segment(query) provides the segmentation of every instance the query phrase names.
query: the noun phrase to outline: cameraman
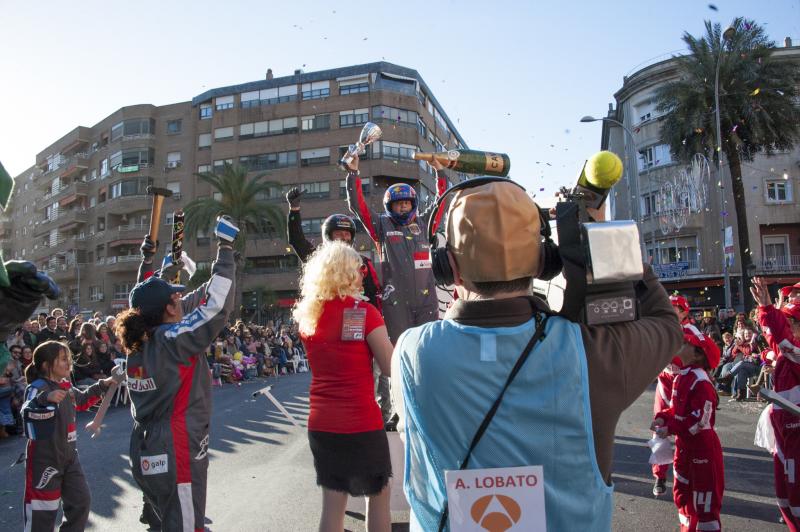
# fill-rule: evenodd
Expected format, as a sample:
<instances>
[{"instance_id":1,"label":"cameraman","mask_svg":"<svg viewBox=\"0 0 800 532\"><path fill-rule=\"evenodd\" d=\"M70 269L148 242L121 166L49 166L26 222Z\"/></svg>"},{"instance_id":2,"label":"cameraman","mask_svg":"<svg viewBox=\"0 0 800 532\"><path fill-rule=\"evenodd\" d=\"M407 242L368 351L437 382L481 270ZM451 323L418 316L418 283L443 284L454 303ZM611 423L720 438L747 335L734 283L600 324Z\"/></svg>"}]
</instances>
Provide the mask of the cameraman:
<instances>
[{"instance_id":1,"label":"cameraman","mask_svg":"<svg viewBox=\"0 0 800 532\"><path fill-rule=\"evenodd\" d=\"M514 182L494 182L457 192L449 205L446 230L447 255L459 297L442 320L407 330L399 339L394 350L392 373L394 400L401 419L399 430L405 431L407 473L404 487L411 507L411 530L438 530L446 505L445 470L454 470L467 461L469 469L543 465L547 530L610 530L612 503L611 474L615 427L622 412L644 391L682 343L682 333L666 293L649 267L645 267L640 299L641 318L637 321L598 326L574 323L552 313L544 301L531 294L531 282L543 269L539 209L530 197ZM526 345L533 345L530 357L501 396L516 361L522 360ZM476 431L485 419L491 419L481 437ZM500 400L492 419L486 413ZM478 439L470 454L467 449Z\"/></svg>"}]
</instances>

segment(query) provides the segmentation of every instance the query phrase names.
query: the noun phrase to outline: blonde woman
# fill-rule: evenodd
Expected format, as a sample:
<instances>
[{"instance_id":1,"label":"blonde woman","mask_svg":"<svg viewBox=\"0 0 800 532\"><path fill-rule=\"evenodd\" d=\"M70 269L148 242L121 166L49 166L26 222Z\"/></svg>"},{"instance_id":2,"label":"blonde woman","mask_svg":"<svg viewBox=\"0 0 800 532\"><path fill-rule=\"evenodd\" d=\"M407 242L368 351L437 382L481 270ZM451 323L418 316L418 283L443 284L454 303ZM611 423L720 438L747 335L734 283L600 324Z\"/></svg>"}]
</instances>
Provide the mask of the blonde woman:
<instances>
[{"instance_id":1,"label":"blonde woman","mask_svg":"<svg viewBox=\"0 0 800 532\"><path fill-rule=\"evenodd\" d=\"M374 396L372 362L374 357L384 375L389 375L392 348L384 322L378 310L366 301L362 294L361 256L351 247L341 241L323 243L305 263L301 283L301 296L293 312L312 372L308 434L317 476L317 483L323 490L323 505L319 531L343 531L347 496L367 496L367 530L371 532L391 530L389 481L392 474L388 443L380 410Z\"/></svg>"}]
</instances>

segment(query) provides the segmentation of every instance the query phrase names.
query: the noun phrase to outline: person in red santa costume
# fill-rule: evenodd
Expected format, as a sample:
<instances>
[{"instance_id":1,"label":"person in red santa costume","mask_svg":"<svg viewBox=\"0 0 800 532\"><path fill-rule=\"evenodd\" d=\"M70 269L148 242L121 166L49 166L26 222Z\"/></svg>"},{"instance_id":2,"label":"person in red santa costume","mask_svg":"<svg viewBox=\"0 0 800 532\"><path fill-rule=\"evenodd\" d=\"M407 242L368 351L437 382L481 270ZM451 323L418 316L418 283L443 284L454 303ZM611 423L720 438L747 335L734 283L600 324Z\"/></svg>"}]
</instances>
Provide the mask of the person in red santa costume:
<instances>
[{"instance_id":1,"label":"person in red santa costume","mask_svg":"<svg viewBox=\"0 0 800 532\"><path fill-rule=\"evenodd\" d=\"M658 376L656 391L654 399L653 414L655 415L670 408L673 382L677 373L683 365L676 355L668 366L664 368ZM652 491L654 496L658 497L666 492L666 481L669 464L652 464L652 473L655 478L655 483ZM682 325L691 323L690 314L690 308L686 298L677 294L670 296L671 303Z\"/></svg>"},{"instance_id":2,"label":"person in red santa costume","mask_svg":"<svg viewBox=\"0 0 800 532\"><path fill-rule=\"evenodd\" d=\"M777 356L773 374L774 392L796 405L800 405L800 305L793 302L784 303L779 310L772 305L765 280L759 277L753 277L751 292L758 306L758 319L769 346ZM792 532L800 531L800 477L797 465L800 461L800 418L772 403L769 415L775 439L775 448L773 452L776 497L784 521Z\"/></svg>"},{"instance_id":3,"label":"person in red santa costume","mask_svg":"<svg viewBox=\"0 0 800 532\"><path fill-rule=\"evenodd\" d=\"M714 429L718 398L707 372L717 366L720 360L720 350L713 340L701 332L692 324L684 324L684 345L676 355L684 365L677 373L673 385L670 407L657 414L650 428L660 437L676 435L676 447L673 464L674 481L673 498L678 511L681 532L701 530L721 530L720 513L724 489L724 475L722 449L719 439Z\"/></svg>"}]
</instances>

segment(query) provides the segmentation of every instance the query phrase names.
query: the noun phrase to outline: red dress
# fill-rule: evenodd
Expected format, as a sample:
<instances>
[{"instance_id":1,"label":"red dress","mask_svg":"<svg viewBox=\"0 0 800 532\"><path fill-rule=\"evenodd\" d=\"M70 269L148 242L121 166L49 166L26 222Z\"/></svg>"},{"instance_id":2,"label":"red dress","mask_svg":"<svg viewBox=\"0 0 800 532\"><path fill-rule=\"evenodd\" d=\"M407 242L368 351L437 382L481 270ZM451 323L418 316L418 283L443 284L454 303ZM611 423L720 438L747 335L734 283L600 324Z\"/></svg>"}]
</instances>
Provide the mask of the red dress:
<instances>
[{"instance_id":1,"label":"red dress","mask_svg":"<svg viewBox=\"0 0 800 532\"><path fill-rule=\"evenodd\" d=\"M373 356L366 341L367 335L385 323L379 312L372 304L347 297L343 300L338 298L326 302L314 333L309 336L301 334L311 371L309 430L345 434L379 430L384 428L380 409L375 399L372 366ZM355 341L342 341L343 316L345 309L353 308L366 308L364 339Z\"/></svg>"}]
</instances>

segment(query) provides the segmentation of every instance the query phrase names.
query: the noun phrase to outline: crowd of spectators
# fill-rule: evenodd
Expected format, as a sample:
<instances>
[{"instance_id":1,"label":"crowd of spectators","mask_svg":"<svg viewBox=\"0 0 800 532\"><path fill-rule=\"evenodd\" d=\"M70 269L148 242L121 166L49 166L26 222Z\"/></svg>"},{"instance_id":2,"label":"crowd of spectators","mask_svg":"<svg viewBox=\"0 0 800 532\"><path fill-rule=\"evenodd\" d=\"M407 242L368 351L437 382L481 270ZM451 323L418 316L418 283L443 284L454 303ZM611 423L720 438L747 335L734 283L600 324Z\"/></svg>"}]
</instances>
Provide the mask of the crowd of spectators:
<instances>
[{"instance_id":1,"label":"crowd of spectators","mask_svg":"<svg viewBox=\"0 0 800 532\"><path fill-rule=\"evenodd\" d=\"M60 307L49 313L41 313L22 325L6 340L11 356L10 362L0 375L0 438L21 433L21 419L19 414L26 385L24 374L25 368L31 363L36 346L48 340L62 341L68 345L73 357L72 383L79 386L90 386L99 380L110 376L116 360L125 358L121 343L114 333L115 316L104 316L99 311L87 320L80 314L70 318ZM307 370L304 350L294 324L269 321L265 327L239 321L225 330L209 348L207 356L216 383L235 383L260 376L276 376L280 374Z\"/></svg>"},{"instance_id":2,"label":"crowd of spectators","mask_svg":"<svg viewBox=\"0 0 800 532\"><path fill-rule=\"evenodd\" d=\"M736 312L732 309L721 309L716 316L709 310L694 315L694 319L703 333L712 338L718 345L722 354L721 361L713 373L719 395L731 395L730 401L744 401L748 395L748 387L754 390L759 386L771 386L770 376L774 369L776 355L768 348L766 340L757 319L757 309L753 309L750 313ZM751 382L752 377L756 377L755 381Z\"/></svg>"}]
</instances>

